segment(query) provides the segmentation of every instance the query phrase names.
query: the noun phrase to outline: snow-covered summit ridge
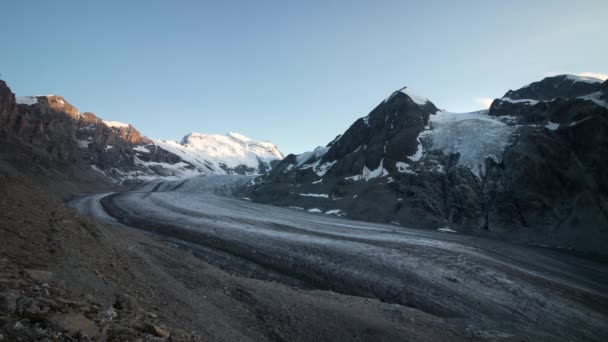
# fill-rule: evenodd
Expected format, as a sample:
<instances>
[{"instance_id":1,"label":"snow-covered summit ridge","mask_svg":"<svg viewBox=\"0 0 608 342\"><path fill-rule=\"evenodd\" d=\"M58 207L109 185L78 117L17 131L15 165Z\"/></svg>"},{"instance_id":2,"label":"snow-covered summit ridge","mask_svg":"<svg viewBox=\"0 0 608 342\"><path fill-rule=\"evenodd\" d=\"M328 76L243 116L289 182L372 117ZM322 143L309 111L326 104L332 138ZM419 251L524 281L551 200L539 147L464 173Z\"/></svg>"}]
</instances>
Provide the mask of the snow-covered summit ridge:
<instances>
[{"instance_id":1,"label":"snow-covered summit ridge","mask_svg":"<svg viewBox=\"0 0 608 342\"><path fill-rule=\"evenodd\" d=\"M219 173L228 172L232 169L243 167L250 169L252 173L262 172L263 167L269 168L272 161L283 159L284 156L274 144L266 141L262 142L254 140L238 133L231 132L225 135L213 134L205 134L193 132L183 137L182 142L162 140L156 140L155 143L162 148L179 156L184 160L190 163L200 169L208 173Z\"/></svg>"},{"instance_id":2,"label":"snow-covered summit ridge","mask_svg":"<svg viewBox=\"0 0 608 342\"><path fill-rule=\"evenodd\" d=\"M603 81L601 79L589 76L583 76L571 74L563 74L557 76L566 76L566 78L575 82L581 82L598 83L602 83Z\"/></svg>"},{"instance_id":3,"label":"snow-covered summit ridge","mask_svg":"<svg viewBox=\"0 0 608 342\"><path fill-rule=\"evenodd\" d=\"M413 102L419 105L423 105L430 101L426 98L418 96L411 88L408 87L404 87L399 91L405 94L412 99Z\"/></svg>"},{"instance_id":4,"label":"snow-covered summit ridge","mask_svg":"<svg viewBox=\"0 0 608 342\"><path fill-rule=\"evenodd\" d=\"M579 82L590 83L602 83L603 80L595 77L589 76L584 76L572 74L557 74L555 75L547 76L539 81L535 81L527 84L521 87L520 90L531 86L536 85L544 81L551 79L555 80L568 81L570 82L570 84Z\"/></svg>"},{"instance_id":5,"label":"snow-covered summit ridge","mask_svg":"<svg viewBox=\"0 0 608 342\"><path fill-rule=\"evenodd\" d=\"M385 103L394 96L398 93L402 93L408 96L412 101L418 105L424 105L429 102L431 102L426 98L422 97L418 95L409 87L406 86L394 92L383 101Z\"/></svg>"},{"instance_id":6,"label":"snow-covered summit ridge","mask_svg":"<svg viewBox=\"0 0 608 342\"><path fill-rule=\"evenodd\" d=\"M275 145L267 141L256 141L239 133L231 132L225 135L211 134L204 134L193 132L184 137L181 144L200 150L210 149L219 153L231 154L227 152L235 152L248 151L253 153L264 159L272 160L277 159L283 159L284 156ZM225 149L220 148L224 145Z\"/></svg>"}]
</instances>

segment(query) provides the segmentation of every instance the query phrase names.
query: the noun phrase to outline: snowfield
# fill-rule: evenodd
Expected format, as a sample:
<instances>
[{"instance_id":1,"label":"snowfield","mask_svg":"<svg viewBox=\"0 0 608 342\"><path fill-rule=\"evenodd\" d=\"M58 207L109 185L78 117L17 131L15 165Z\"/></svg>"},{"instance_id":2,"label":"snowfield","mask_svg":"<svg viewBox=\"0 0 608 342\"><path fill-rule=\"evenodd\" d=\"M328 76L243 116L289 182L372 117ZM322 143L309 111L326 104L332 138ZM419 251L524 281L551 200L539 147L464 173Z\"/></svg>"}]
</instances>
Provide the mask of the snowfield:
<instances>
[{"instance_id":1,"label":"snowfield","mask_svg":"<svg viewBox=\"0 0 608 342\"><path fill-rule=\"evenodd\" d=\"M128 128L130 124L117 121L110 121L102 120L104 124L105 124L109 127L114 128Z\"/></svg>"},{"instance_id":2,"label":"snowfield","mask_svg":"<svg viewBox=\"0 0 608 342\"><path fill-rule=\"evenodd\" d=\"M260 164L269 167L271 161L285 158L275 145L269 142L261 142L253 140L237 133L232 132L225 135L209 135L197 133L192 133L185 136L181 143L175 141L157 140L155 142L158 146L166 150L179 156L185 161L190 163L201 170L214 174L226 174L226 168L233 169L240 166L244 166L253 170L249 173L260 173Z\"/></svg>"}]
</instances>

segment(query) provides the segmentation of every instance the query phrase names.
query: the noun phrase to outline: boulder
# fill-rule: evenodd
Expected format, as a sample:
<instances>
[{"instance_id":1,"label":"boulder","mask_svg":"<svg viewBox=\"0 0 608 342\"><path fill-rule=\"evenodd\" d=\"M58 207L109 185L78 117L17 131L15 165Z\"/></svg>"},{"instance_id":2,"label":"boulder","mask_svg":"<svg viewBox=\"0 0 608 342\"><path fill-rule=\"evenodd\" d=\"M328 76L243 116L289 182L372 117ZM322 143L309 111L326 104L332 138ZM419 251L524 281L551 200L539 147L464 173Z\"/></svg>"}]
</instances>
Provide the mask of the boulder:
<instances>
[{"instance_id":1,"label":"boulder","mask_svg":"<svg viewBox=\"0 0 608 342\"><path fill-rule=\"evenodd\" d=\"M51 325L60 330L68 333L69 335L74 336L80 334L81 332L86 334L89 337L96 337L99 333L98 328L94 322L90 320L81 313L56 313L49 317L48 321Z\"/></svg>"}]
</instances>

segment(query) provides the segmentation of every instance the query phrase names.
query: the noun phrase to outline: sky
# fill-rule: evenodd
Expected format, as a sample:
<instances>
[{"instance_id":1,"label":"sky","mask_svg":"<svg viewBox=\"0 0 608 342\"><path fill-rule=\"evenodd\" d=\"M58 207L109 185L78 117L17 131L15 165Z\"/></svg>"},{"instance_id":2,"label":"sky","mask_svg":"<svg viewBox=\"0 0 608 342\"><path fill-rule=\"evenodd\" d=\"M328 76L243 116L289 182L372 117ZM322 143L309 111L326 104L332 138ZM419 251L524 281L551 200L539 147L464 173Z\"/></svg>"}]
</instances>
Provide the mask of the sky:
<instances>
[{"instance_id":1,"label":"sky","mask_svg":"<svg viewBox=\"0 0 608 342\"><path fill-rule=\"evenodd\" d=\"M179 140L189 132L226 134L232 130L258 140L271 140L285 153L300 153L328 143L395 90L407 86L439 107L454 112L483 109L491 99L549 75L564 73L608 73L608 1L500 1L496 0L476 1L315 1L266 0L246 1L79 1L37 1L21 0L2 3L0 74L18 96L55 94L62 96L82 112L90 111L105 119L128 122L150 138Z\"/></svg>"}]
</instances>

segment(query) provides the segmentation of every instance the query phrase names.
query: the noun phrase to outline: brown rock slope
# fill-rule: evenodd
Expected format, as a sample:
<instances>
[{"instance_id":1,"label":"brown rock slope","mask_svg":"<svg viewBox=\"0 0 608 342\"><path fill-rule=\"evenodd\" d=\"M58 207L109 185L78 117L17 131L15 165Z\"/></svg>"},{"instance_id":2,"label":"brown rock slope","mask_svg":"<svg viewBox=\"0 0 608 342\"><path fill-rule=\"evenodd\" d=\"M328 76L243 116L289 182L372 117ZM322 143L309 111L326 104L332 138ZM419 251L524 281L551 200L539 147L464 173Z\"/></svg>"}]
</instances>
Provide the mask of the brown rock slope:
<instances>
[{"instance_id":1,"label":"brown rock slope","mask_svg":"<svg viewBox=\"0 0 608 342\"><path fill-rule=\"evenodd\" d=\"M73 193L116 188L119 183L137 182L138 176L166 176L176 171L171 167L178 163L182 169L191 170L195 168L176 155L158 147L153 141L144 136L131 125L115 126L107 123L92 113L81 113L62 97L53 95L31 97L24 103L18 104L15 96L5 82L0 79L0 161L5 161L4 169L11 168L20 173L25 173L52 187L54 192L67 196ZM161 167L159 163L170 168Z\"/></svg>"}]
</instances>

